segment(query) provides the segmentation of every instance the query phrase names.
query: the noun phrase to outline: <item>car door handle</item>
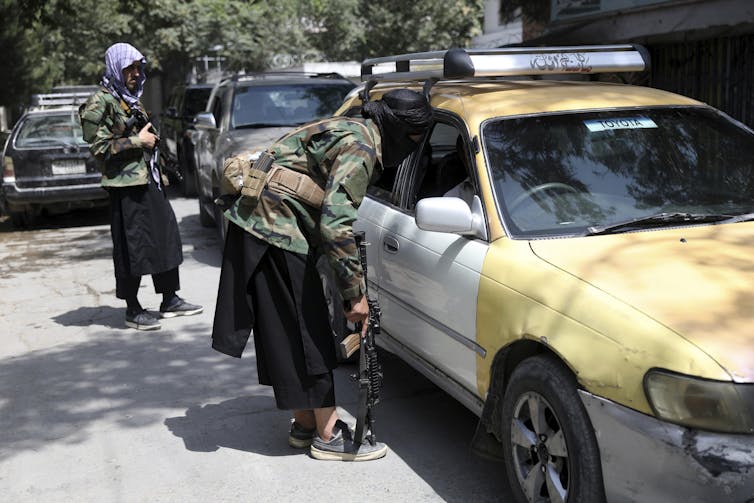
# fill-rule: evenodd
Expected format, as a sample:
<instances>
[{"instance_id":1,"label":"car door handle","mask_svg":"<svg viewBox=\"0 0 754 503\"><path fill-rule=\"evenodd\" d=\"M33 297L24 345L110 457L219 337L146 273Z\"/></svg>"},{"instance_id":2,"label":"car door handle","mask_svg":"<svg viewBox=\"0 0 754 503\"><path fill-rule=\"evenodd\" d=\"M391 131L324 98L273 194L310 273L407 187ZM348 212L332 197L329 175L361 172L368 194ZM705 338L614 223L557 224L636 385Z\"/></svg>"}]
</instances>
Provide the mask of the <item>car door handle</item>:
<instances>
[{"instance_id":1,"label":"car door handle","mask_svg":"<svg viewBox=\"0 0 754 503\"><path fill-rule=\"evenodd\" d=\"M394 238L388 236L383 239L383 249L389 253L397 253L399 249L399 245L398 241Z\"/></svg>"}]
</instances>

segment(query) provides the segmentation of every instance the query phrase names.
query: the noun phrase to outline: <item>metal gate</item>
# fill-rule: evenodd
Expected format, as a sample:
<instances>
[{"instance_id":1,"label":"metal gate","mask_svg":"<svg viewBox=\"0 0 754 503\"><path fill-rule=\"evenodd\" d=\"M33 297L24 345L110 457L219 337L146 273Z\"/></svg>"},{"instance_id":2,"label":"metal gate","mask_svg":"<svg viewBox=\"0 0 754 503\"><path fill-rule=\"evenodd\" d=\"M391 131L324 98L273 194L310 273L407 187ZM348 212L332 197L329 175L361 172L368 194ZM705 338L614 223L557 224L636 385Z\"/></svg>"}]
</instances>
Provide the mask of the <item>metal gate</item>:
<instances>
[{"instance_id":1,"label":"metal gate","mask_svg":"<svg viewBox=\"0 0 754 503\"><path fill-rule=\"evenodd\" d=\"M671 44L649 46L652 61L651 86L688 96L720 109L749 126L754 128L754 34L741 36L720 38Z\"/></svg>"}]
</instances>

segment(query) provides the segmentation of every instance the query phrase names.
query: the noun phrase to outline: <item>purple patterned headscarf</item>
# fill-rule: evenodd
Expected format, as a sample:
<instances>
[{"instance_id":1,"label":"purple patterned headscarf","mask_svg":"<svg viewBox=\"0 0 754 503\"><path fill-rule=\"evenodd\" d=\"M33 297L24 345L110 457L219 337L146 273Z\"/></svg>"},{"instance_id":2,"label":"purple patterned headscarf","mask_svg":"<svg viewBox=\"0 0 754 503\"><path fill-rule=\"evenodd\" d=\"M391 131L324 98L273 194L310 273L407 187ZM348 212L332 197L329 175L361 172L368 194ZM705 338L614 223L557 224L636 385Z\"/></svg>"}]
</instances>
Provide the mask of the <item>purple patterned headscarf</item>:
<instances>
[{"instance_id":1,"label":"purple patterned headscarf","mask_svg":"<svg viewBox=\"0 0 754 503\"><path fill-rule=\"evenodd\" d=\"M112 91L114 90L129 106L133 107L137 105L138 101L142 94L146 76L142 68L146 63L146 59L138 50L128 43L116 43L107 49L105 57L106 70L102 80L102 85ZM126 86L123 77L122 70L135 62L133 61L141 61L142 69L138 78L136 90L132 93Z\"/></svg>"}]
</instances>

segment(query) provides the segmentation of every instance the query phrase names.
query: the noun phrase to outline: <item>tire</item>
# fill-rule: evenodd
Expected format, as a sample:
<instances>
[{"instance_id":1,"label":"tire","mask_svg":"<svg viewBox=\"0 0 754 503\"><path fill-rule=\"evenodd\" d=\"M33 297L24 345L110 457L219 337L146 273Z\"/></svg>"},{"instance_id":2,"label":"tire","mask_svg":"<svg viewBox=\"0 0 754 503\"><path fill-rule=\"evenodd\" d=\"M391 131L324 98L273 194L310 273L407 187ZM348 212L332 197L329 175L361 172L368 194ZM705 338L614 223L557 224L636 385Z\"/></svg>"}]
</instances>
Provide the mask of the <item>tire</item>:
<instances>
[{"instance_id":1,"label":"tire","mask_svg":"<svg viewBox=\"0 0 754 503\"><path fill-rule=\"evenodd\" d=\"M228 222L224 215L224 211L219 205L215 203L216 198L220 195L219 189L213 187L213 199L211 202L211 210L213 217L213 226L216 226L217 235L221 243L224 243L227 231Z\"/></svg>"},{"instance_id":2,"label":"tire","mask_svg":"<svg viewBox=\"0 0 754 503\"><path fill-rule=\"evenodd\" d=\"M212 215L209 210L206 209L206 205L200 199L198 203L199 205L199 216L200 224L204 227L210 228L214 226L214 220Z\"/></svg>"},{"instance_id":3,"label":"tire","mask_svg":"<svg viewBox=\"0 0 754 503\"><path fill-rule=\"evenodd\" d=\"M193 197L197 195L197 182L196 167L192 150L185 145L178 155L180 168L184 178L182 184L183 193L184 197Z\"/></svg>"},{"instance_id":4,"label":"tire","mask_svg":"<svg viewBox=\"0 0 754 503\"><path fill-rule=\"evenodd\" d=\"M182 188L182 192L184 197L193 197L197 195L197 186L196 177L195 173L189 170L185 170L183 175Z\"/></svg>"},{"instance_id":5,"label":"tire","mask_svg":"<svg viewBox=\"0 0 754 503\"><path fill-rule=\"evenodd\" d=\"M26 228L32 225L34 220L33 213L28 210L24 210L20 211L10 211L9 214L12 223L15 228Z\"/></svg>"},{"instance_id":6,"label":"tire","mask_svg":"<svg viewBox=\"0 0 754 503\"><path fill-rule=\"evenodd\" d=\"M502 408L502 440L506 471L511 490L517 503L605 503L599 451L592 425L577 392L576 379L566 367L552 355L538 355L525 360L515 368L507 385ZM532 415L541 419L532 422Z\"/></svg>"}]
</instances>

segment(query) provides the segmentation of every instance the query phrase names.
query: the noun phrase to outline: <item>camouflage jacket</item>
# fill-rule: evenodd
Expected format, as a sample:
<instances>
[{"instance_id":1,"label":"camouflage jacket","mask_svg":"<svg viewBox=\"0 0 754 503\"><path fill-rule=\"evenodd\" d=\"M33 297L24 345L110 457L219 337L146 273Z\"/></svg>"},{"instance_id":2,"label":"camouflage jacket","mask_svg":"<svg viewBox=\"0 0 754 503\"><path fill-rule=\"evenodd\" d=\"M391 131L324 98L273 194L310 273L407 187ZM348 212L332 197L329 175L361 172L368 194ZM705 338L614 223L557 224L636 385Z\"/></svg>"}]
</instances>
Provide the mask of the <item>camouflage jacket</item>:
<instances>
[{"instance_id":1,"label":"camouflage jacket","mask_svg":"<svg viewBox=\"0 0 754 503\"><path fill-rule=\"evenodd\" d=\"M118 99L104 89L100 89L89 98L79 111L85 141L89 143L89 148L93 155L102 174L102 186L130 186L147 184L149 175L148 167L136 127L126 132L126 121L130 115L122 108ZM164 174L161 181L166 182Z\"/></svg>"},{"instance_id":2,"label":"camouflage jacket","mask_svg":"<svg viewBox=\"0 0 754 503\"><path fill-rule=\"evenodd\" d=\"M277 247L306 255L312 247L316 253L327 256L343 299L348 301L357 299L365 290L364 279L352 227L369 184L377 180L381 174L381 141L378 128L370 119L335 117L308 124L293 131L275 142L268 150L274 157L273 164L308 174L324 191L324 199L320 208L314 208L290 196L263 189L257 206L249 207L241 196L225 213L226 217L252 234Z\"/></svg>"}]
</instances>

